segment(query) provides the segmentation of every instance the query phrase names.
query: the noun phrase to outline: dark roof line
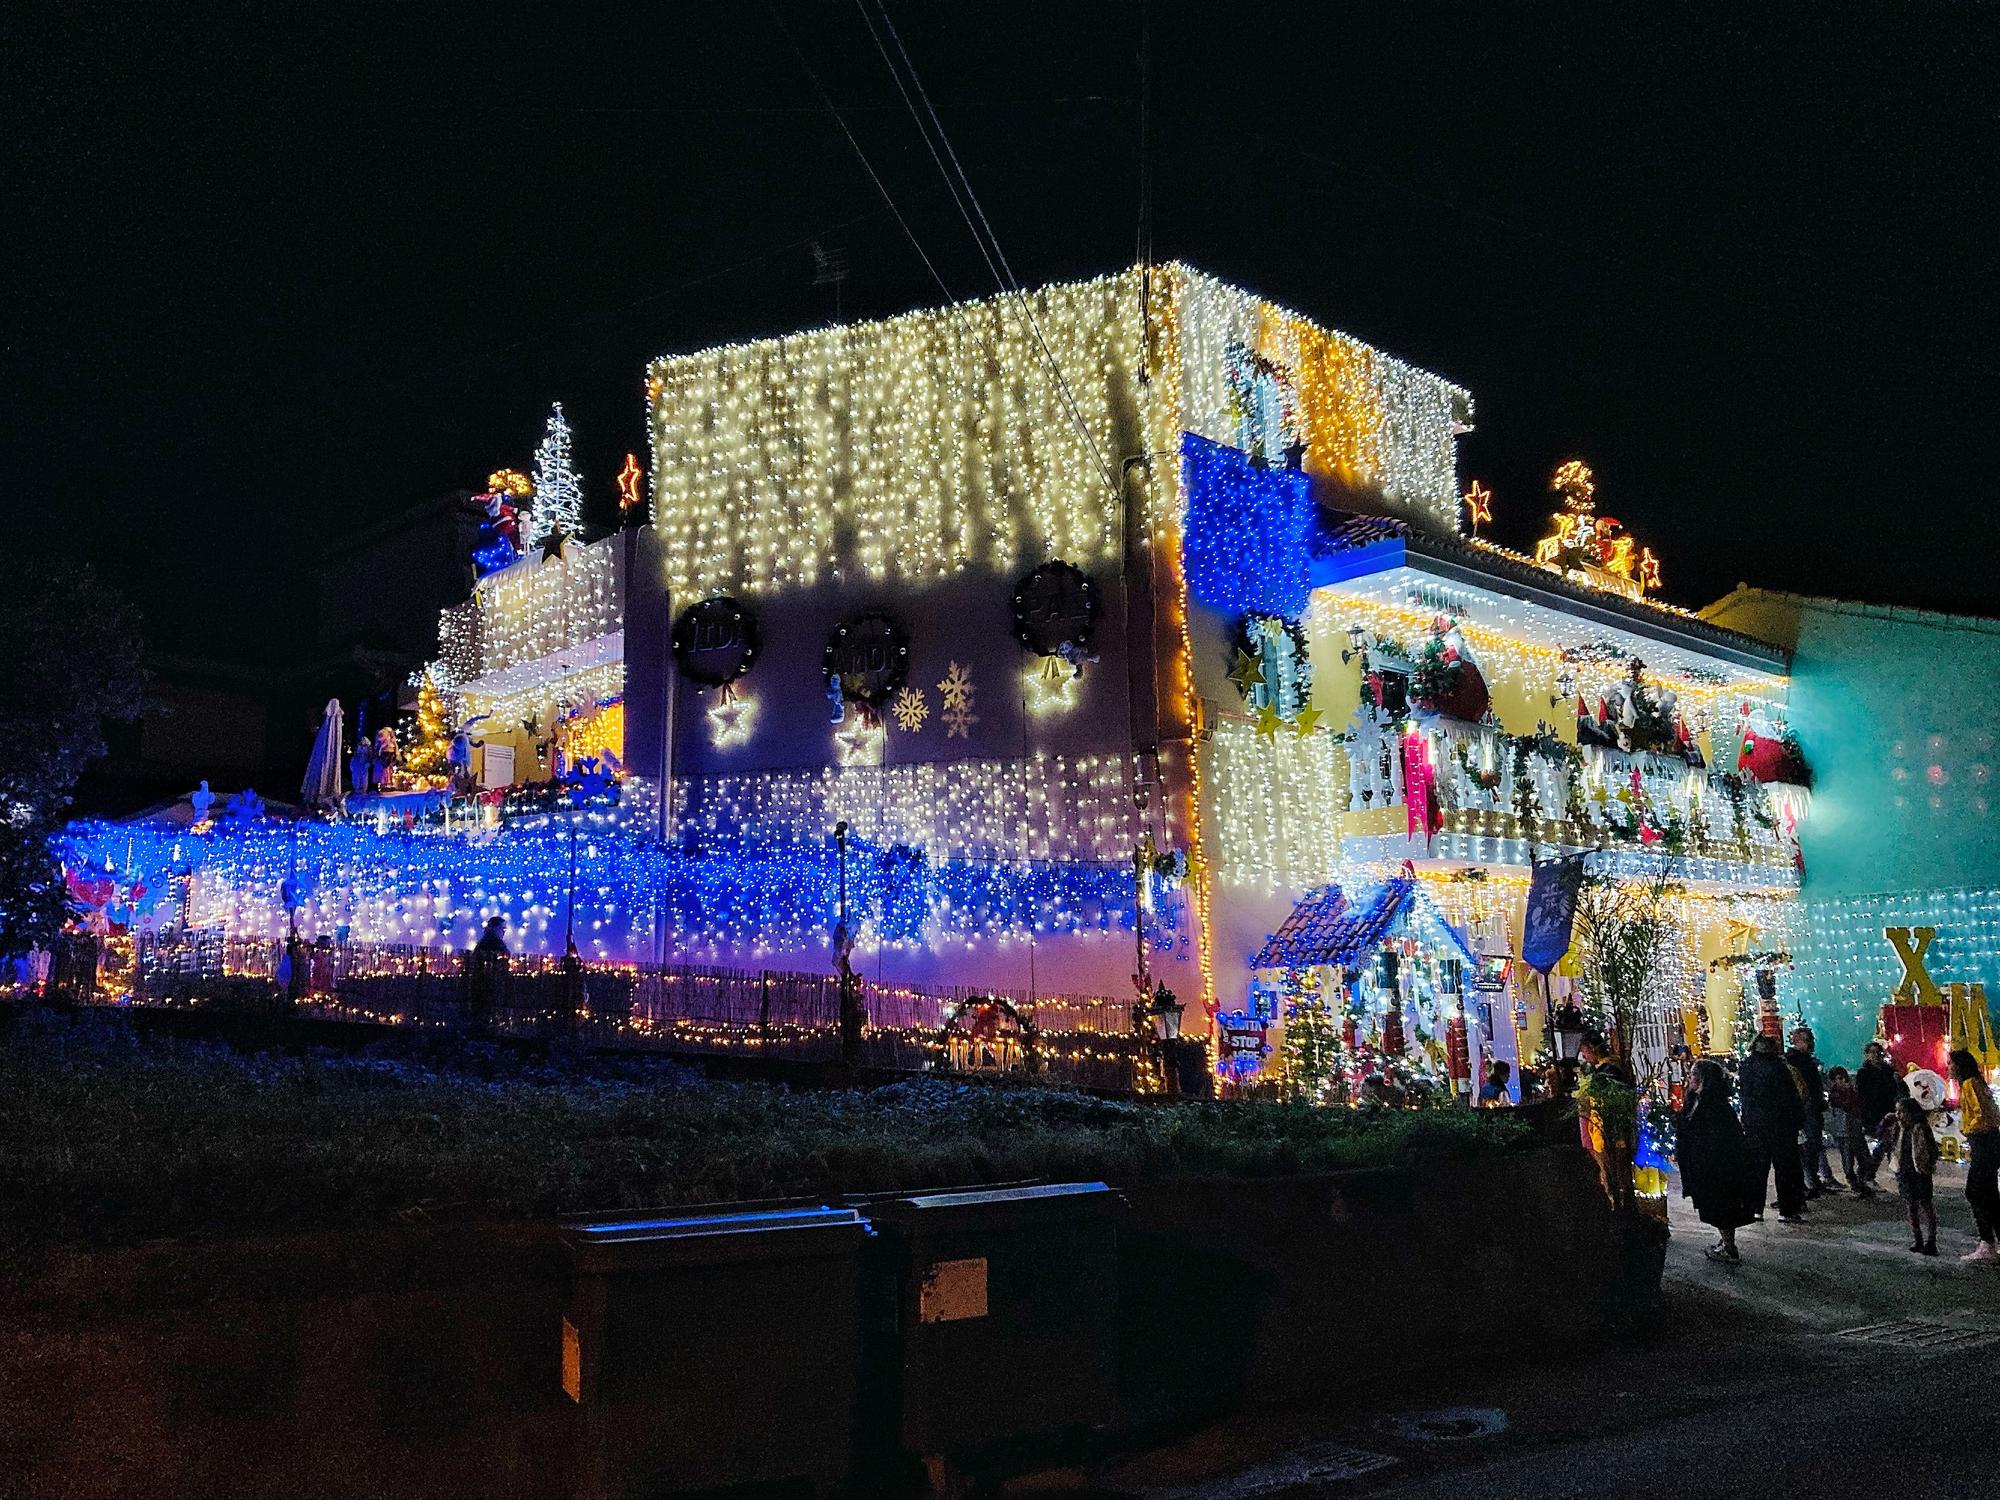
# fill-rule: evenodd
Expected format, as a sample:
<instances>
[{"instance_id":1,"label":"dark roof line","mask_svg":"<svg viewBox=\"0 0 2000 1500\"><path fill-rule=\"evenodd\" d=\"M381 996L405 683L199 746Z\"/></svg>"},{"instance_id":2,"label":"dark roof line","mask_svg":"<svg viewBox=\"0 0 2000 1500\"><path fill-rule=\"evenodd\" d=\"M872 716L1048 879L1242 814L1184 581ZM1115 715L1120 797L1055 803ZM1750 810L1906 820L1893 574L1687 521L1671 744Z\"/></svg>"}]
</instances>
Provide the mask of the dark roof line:
<instances>
[{"instance_id":1,"label":"dark roof line","mask_svg":"<svg viewBox=\"0 0 2000 1500\"><path fill-rule=\"evenodd\" d=\"M1393 517L1323 510L1317 557L1361 560L1365 554L1380 552L1366 569L1335 566L1333 582L1394 566L1392 551L1421 559L1429 569L1473 586L1494 587L1530 602L1555 601L1562 611L1685 648L1695 647L1755 670L1784 672L1790 655L1781 647L1689 614L1667 610L1584 585L1505 553L1419 528Z\"/></svg>"}]
</instances>

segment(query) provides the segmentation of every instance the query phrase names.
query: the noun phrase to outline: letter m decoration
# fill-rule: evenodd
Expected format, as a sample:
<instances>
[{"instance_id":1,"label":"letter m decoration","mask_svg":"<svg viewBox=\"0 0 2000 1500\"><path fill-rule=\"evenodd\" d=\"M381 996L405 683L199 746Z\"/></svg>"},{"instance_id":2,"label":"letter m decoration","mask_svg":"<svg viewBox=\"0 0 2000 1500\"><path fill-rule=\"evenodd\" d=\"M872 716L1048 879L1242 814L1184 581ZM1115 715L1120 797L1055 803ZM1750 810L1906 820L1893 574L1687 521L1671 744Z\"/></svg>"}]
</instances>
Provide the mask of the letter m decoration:
<instances>
[{"instance_id":1,"label":"letter m decoration","mask_svg":"<svg viewBox=\"0 0 2000 1500\"><path fill-rule=\"evenodd\" d=\"M1925 969L1924 956L1935 936L1935 929L1928 927L1911 928L1885 928L1885 936L1893 947L1902 965L1902 977L1896 986L1895 995L1901 1003L1928 1006L1943 1006L1944 996Z\"/></svg>"}]
</instances>

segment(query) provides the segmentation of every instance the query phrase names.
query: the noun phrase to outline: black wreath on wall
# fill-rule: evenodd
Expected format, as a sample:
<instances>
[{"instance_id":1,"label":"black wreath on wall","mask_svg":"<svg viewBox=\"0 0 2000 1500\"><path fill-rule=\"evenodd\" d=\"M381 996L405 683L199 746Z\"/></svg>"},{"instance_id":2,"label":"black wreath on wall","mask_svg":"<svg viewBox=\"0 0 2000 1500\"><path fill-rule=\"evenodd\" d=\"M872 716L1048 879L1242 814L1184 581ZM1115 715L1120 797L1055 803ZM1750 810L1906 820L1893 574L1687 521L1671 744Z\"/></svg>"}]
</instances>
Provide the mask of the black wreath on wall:
<instances>
[{"instance_id":1,"label":"black wreath on wall","mask_svg":"<svg viewBox=\"0 0 2000 1500\"><path fill-rule=\"evenodd\" d=\"M690 680L707 687L727 686L748 672L762 649L759 625L755 613L731 596L717 596L689 606L678 616L671 635L671 649L679 668Z\"/></svg>"},{"instance_id":2,"label":"black wreath on wall","mask_svg":"<svg viewBox=\"0 0 2000 1500\"><path fill-rule=\"evenodd\" d=\"M1090 576L1070 563L1050 560L1022 577L1015 586L1012 607L1015 636L1026 650L1048 658L1059 655L1066 644L1081 652L1089 647L1102 606L1098 588Z\"/></svg>"},{"instance_id":3,"label":"black wreath on wall","mask_svg":"<svg viewBox=\"0 0 2000 1500\"><path fill-rule=\"evenodd\" d=\"M834 628L823 653L823 673L829 684L838 677L844 699L880 709L904 683L909 667L909 641L903 630L884 612L873 610L856 615Z\"/></svg>"}]
</instances>

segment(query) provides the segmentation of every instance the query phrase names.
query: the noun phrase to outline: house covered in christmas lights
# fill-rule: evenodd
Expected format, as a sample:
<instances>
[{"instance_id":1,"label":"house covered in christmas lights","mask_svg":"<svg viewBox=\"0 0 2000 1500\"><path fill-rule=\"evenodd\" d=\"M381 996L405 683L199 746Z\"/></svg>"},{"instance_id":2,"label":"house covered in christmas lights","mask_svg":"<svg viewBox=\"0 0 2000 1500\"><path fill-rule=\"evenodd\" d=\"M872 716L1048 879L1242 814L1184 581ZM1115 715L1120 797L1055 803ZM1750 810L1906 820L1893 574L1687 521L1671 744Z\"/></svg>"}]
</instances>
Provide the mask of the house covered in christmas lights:
<instances>
[{"instance_id":1,"label":"house covered in christmas lights","mask_svg":"<svg viewBox=\"0 0 2000 1500\"><path fill-rule=\"evenodd\" d=\"M1454 450L1473 408L1460 387L1191 268L1172 264L935 311L661 358L645 372L651 492L627 465L623 529L593 543L575 539L566 443L538 455L536 482L503 470L482 500L494 522L471 598L446 614L428 684L450 767L422 789L388 780L330 819L159 840L192 874L191 920L272 937L291 921L352 940L465 948L494 914L530 946L605 959L825 971L841 946L873 982L1143 1002L1200 1033L1220 1015L1282 1031L1300 1003L1386 1016L1381 965L1320 962L1316 993L1295 993L1264 957L1302 904L1399 880L1423 917L1397 934L1458 960L1395 970L1433 975L1427 1015L1466 1034L1465 1057L1527 1058L1541 1041L1543 993L1513 964L1532 864L1585 849L1611 880L1671 875L1676 954L1651 995L1660 1031L1699 1015L1712 959L1786 945L1805 797L1784 747L1785 653L1657 601L1658 560L1596 510L1587 470L1566 467L1552 540L1531 557L1480 539L1483 490L1462 499ZM86 856L133 834L79 834ZM1406 1037L1419 1059L1441 1039Z\"/></svg>"}]
</instances>

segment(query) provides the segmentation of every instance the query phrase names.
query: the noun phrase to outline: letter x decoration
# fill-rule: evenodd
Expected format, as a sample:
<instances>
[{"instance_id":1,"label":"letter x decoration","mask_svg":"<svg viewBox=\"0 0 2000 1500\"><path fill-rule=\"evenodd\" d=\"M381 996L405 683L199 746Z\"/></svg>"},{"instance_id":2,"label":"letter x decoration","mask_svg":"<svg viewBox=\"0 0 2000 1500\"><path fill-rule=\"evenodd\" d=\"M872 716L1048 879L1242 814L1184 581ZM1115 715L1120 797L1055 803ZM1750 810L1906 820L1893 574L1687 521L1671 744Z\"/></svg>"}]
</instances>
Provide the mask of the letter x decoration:
<instances>
[{"instance_id":1,"label":"letter x decoration","mask_svg":"<svg viewBox=\"0 0 2000 1500\"><path fill-rule=\"evenodd\" d=\"M1924 956L1935 936L1935 928L1919 927L1915 928L1885 928L1885 936L1893 947L1901 963L1903 972L1894 994L1901 1003L1931 1006L1942 1006L1945 998L1926 970Z\"/></svg>"}]
</instances>

